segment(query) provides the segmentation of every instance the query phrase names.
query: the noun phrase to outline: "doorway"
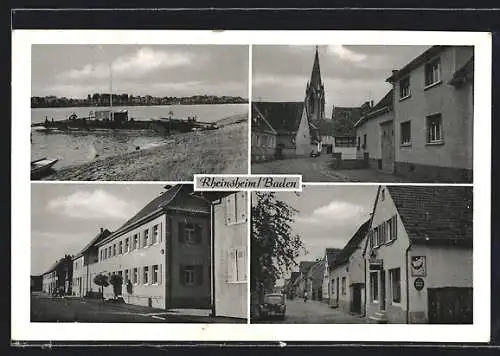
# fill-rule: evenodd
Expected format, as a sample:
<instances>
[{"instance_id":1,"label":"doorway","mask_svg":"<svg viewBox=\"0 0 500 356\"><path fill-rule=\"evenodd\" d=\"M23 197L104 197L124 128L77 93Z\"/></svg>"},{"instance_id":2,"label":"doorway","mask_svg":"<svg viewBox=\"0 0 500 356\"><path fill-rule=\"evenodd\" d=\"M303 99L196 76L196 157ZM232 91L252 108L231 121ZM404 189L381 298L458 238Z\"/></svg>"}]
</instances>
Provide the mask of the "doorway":
<instances>
[{"instance_id":1,"label":"doorway","mask_svg":"<svg viewBox=\"0 0 500 356\"><path fill-rule=\"evenodd\" d=\"M352 287L352 297L351 312L358 314L362 313L361 312L361 284L354 284Z\"/></svg>"},{"instance_id":2,"label":"doorway","mask_svg":"<svg viewBox=\"0 0 500 356\"><path fill-rule=\"evenodd\" d=\"M386 285L385 270L381 270L380 273L380 309L381 311L385 311L386 309Z\"/></svg>"}]
</instances>

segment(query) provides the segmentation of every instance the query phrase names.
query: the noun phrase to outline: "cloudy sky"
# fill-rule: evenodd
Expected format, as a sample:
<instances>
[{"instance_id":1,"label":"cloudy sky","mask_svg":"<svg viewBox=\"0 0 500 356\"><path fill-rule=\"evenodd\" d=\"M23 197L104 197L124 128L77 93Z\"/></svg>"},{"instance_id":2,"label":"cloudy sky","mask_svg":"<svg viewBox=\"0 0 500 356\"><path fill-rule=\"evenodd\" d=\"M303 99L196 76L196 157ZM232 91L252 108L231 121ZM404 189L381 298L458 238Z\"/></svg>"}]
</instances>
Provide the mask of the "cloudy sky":
<instances>
[{"instance_id":1,"label":"cloudy sky","mask_svg":"<svg viewBox=\"0 0 500 356\"><path fill-rule=\"evenodd\" d=\"M345 46L337 45L335 46L319 46L319 56L321 73L325 89L326 102L325 115L331 117L332 105L341 106L358 106L368 100L379 101L391 87L385 80L389 77L393 69L399 69L431 46ZM304 100L306 86L311 74L315 51L315 46L267 46L253 46L253 69L252 92L253 100L272 101L300 101Z\"/></svg>"},{"instance_id":2,"label":"cloudy sky","mask_svg":"<svg viewBox=\"0 0 500 356\"><path fill-rule=\"evenodd\" d=\"M89 94L97 92L109 92L110 76L110 63L113 69L113 92L117 94L124 93L139 95L165 96L220 95L248 97L248 47L240 45L91 45L32 45L32 96L43 96L50 95L72 97L85 97Z\"/></svg>"},{"instance_id":3,"label":"cloudy sky","mask_svg":"<svg viewBox=\"0 0 500 356\"><path fill-rule=\"evenodd\" d=\"M114 231L149 202L163 191L164 184L148 184L134 185L112 184L62 184L32 184L31 219L31 274L40 274L46 271L53 262L67 254L77 254L98 232L101 227Z\"/></svg>"},{"instance_id":4,"label":"cloudy sky","mask_svg":"<svg viewBox=\"0 0 500 356\"><path fill-rule=\"evenodd\" d=\"M325 186L311 185L304 187L299 196L292 192L280 192L276 194L277 198L288 203L299 211L295 218L295 222L292 226L294 232L300 235L307 253L299 257L296 261L312 261L323 257L327 247L338 248L343 248L347 242L364 222L369 218L378 186Z\"/></svg>"}]
</instances>

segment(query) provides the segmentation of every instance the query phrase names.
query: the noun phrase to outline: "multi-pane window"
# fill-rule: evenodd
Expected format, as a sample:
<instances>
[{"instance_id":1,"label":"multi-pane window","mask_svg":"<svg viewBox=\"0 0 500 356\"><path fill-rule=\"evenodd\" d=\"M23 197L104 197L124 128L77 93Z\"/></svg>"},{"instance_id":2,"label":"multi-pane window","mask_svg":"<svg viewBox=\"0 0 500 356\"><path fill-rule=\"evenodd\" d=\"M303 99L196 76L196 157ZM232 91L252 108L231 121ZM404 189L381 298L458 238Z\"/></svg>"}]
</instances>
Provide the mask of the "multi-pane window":
<instances>
[{"instance_id":1,"label":"multi-pane window","mask_svg":"<svg viewBox=\"0 0 500 356\"><path fill-rule=\"evenodd\" d=\"M138 268L133 268L132 281L135 284L139 283L138 282Z\"/></svg>"},{"instance_id":2,"label":"multi-pane window","mask_svg":"<svg viewBox=\"0 0 500 356\"><path fill-rule=\"evenodd\" d=\"M442 118L440 114L438 114L427 117L427 143L432 143L441 142L443 141L442 124Z\"/></svg>"},{"instance_id":3,"label":"multi-pane window","mask_svg":"<svg viewBox=\"0 0 500 356\"><path fill-rule=\"evenodd\" d=\"M407 145L411 143L411 121L407 121L400 124L401 132L400 143L403 145Z\"/></svg>"},{"instance_id":4,"label":"multi-pane window","mask_svg":"<svg viewBox=\"0 0 500 356\"><path fill-rule=\"evenodd\" d=\"M153 265L152 268L152 283L154 284L158 284L159 278L159 272L158 274L159 269L158 265Z\"/></svg>"},{"instance_id":5,"label":"multi-pane window","mask_svg":"<svg viewBox=\"0 0 500 356\"><path fill-rule=\"evenodd\" d=\"M146 266L144 267L143 268L143 284L148 284L149 282L149 268L150 267Z\"/></svg>"},{"instance_id":6,"label":"multi-pane window","mask_svg":"<svg viewBox=\"0 0 500 356\"><path fill-rule=\"evenodd\" d=\"M392 301L395 303L400 303L401 301L401 285L400 268L390 269L389 271L391 286L391 291Z\"/></svg>"},{"instance_id":7,"label":"multi-pane window","mask_svg":"<svg viewBox=\"0 0 500 356\"><path fill-rule=\"evenodd\" d=\"M195 271L193 267L186 267L184 271L184 281L186 285L194 285L195 281Z\"/></svg>"},{"instance_id":8,"label":"multi-pane window","mask_svg":"<svg viewBox=\"0 0 500 356\"><path fill-rule=\"evenodd\" d=\"M124 282L127 283L129 279L129 271L130 270L126 269L124 271Z\"/></svg>"},{"instance_id":9,"label":"multi-pane window","mask_svg":"<svg viewBox=\"0 0 500 356\"><path fill-rule=\"evenodd\" d=\"M378 273L376 272L371 272L370 275L370 293L371 301L378 301Z\"/></svg>"},{"instance_id":10,"label":"multi-pane window","mask_svg":"<svg viewBox=\"0 0 500 356\"><path fill-rule=\"evenodd\" d=\"M232 282L245 282L247 279L247 266L246 249L242 248L230 248L227 253L228 259L227 267L228 269L228 274L227 281L231 283Z\"/></svg>"},{"instance_id":11,"label":"multi-pane window","mask_svg":"<svg viewBox=\"0 0 500 356\"><path fill-rule=\"evenodd\" d=\"M100 260L103 260L104 258L104 254L102 248L100 251Z\"/></svg>"},{"instance_id":12,"label":"multi-pane window","mask_svg":"<svg viewBox=\"0 0 500 356\"><path fill-rule=\"evenodd\" d=\"M226 224L229 225L237 224L246 222L247 218L247 197L246 192L239 192L227 196L225 199L226 213Z\"/></svg>"},{"instance_id":13,"label":"multi-pane window","mask_svg":"<svg viewBox=\"0 0 500 356\"><path fill-rule=\"evenodd\" d=\"M178 226L179 232L179 242L188 245L197 245L201 244L202 240L202 229L200 225L189 222L185 223L186 222L179 222Z\"/></svg>"},{"instance_id":14,"label":"multi-pane window","mask_svg":"<svg viewBox=\"0 0 500 356\"><path fill-rule=\"evenodd\" d=\"M158 242L159 233L159 229L158 225L154 225L153 227L152 236L152 242L150 243L154 244Z\"/></svg>"},{"instance_id":15,"label":"multi-pane window","mask_svg":"<svg viewBox=\"0 0 500 356\"><path fill-rule=\"evenodd\" d=\"M399 83L399 90L400 88L399 94L399 98L402 99L407 97L410 96L410 78L408 77L404 77L406 78L401 79Z\"/></svg>"},{"instance_id":16,"label":"multi-pane window","mask_svg":"<svg viewBox=\"0 0 500 356\"><path fill-rule=\"evenodd\" d=\"M104 259L107 259L107 254L108 248L105 248L104 251Z\"/></svg>"},{"instance_id":17,"label":"multi-pane window","mask_svg":"<svg viewBox=\"0 0 500 356\"><path fill-rule=\"evenodd\" d=\"M147 230L144 230L143 241L142 247L146 247L148 245L149 235L149 229L145 229Z\"/></svg>"},{"instance_id":18,"label":"multi-pane window","mask_svg":"<svg viewBox=\"0 0 500 356\"><path fill-rule=\"evenodd\" d=\"M123 241L120 241L119 244L118 250L118 254L123 254Z\"/></svg>"},{"instance_id":19,"label":"multi-pane window","mask_svg":"<svg viewBox=\"0 0 500 356\"><path fill-rule=\"evenodd\" d=\"M128 253L129 251L129 240L130 240L128 236L125 240L125 251L123 252Z\"/></svg>"},{"instance_id":20,"label":"multi-pane window","mask_svg":"<svg viewBox=\"0 0 500 356\"><path fill-rule=\"evenodd\" d=\"M134 234L133 239L132 250L134 250L138 248L139 248L139 238L138 234Z\"/></svg>"},{"instance_id":21,"label":"multi-pane window","mask_svg":"<svg viewBox=\"0 0 500 356\"><path fill-rule=\"evenodd\" d=\"M391 218L391 219L387 221L389 238L389 241L396 240L397 238L397 217L396 215Z\"/></svg>"},{"instance_id":22,"label":"multi-pane window","mask_svg":"<svg viewBox=\"0 0 500 356\"><path fill-rule=\"evenodd\" d=\"M195 232L195 228L194 224L193 224L189 223L191 224L186 224L184 229L185 237L185 242L189 244L193 244L196 243Z\"/></svg>"},{"instance_id":23,"label":"multi-pane window","mask_svg":"<svg viewBox=\"0 0 500 356\"><path fill-rule=\"evenodd\" d=\"M429 86L438 82L441 80L440 71L440 60L441 59L437 58L432 61L426 64L425 67L425 86Z\"/></svg>"},{"instance_id":24,"label":"multi-pane window","mask_svg":"<svg viewBox=\"0 0 500 356\"><path fill-rule=\"evenodd\" d=\"M113 256L112 253L112 246L109 246L108 251L108 256L109 258Z\"/></svg>"},{"instance_id":25,"label":"multi-pane window","mask_svg":"<svg viewBox=\"0 0 500 356\"><path fill-rule=\"evenodd\" d=\"M356 137L335 137L335 147L355 147L356 145Z\"/></svg>"},{"instance_id":26,"label":"multi-pane window","mask_svg":"<svg viewBox=\"0 0 500 356\"><path fill-rule=\"evenodd\" d=\"M362 148L365 149L367 148L367 134L364 134L363 137L363 144Z\"/></svg>"},{"instance_id":27,"label":"multi-pane window","mask_svg":"<svg viewBox=\"0 0 500 356\"><path fill-rule=\"evenodd\" d=\"M186 266L180 265L180 276L179 276L181 284L186 286L203 285L203 265L192 265Z\"/></svg>"},{"instance_id":28,"label":"multi-pane window","mask_svg":"<svg viewBox=\"0 0 500 356\"><path fill-rule=\"evenodd\" d=\"M341 282L342 284L341 286L342 290L341 288L342 292L342 295L346 295L346 277L344 277L346 276L342 277L342 282Z\"/></svg>"}]
</instances>

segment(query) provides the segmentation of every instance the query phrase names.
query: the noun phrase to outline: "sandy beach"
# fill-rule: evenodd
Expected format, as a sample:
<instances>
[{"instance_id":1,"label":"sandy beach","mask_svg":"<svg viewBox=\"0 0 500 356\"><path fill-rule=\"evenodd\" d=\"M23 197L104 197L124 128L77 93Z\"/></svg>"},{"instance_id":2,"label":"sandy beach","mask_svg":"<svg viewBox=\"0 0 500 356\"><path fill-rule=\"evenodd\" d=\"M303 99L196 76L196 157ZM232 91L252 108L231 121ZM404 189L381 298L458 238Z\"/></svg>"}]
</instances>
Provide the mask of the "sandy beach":
<instances>
[{"instance_id":1,"label":"sandy beach","mask_svg":"<svg viewBox=\"0 0 500 356\"><path fill-rule=\"evenodd\" d=\"M43 180L94 181L98 180L109 181L192 181L194 174L248 174L248 122L240 122L225 126L217 130L196 132L189 133L172 136L172 142L163 145L96 160L80 165L62 168Z\"/></svg>"}]
</instances>

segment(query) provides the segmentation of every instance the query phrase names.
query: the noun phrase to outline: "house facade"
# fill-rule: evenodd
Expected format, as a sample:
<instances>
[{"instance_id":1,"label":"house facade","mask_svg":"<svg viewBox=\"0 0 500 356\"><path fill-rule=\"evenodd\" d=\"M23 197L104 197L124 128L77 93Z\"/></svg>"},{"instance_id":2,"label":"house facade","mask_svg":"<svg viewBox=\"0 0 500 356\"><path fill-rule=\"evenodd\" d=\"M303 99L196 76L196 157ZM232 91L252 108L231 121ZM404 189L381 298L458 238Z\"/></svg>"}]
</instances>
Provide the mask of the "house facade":
<instances>
[{"instance_id":1,"label":"house facade","mask_svg":"<svg viewBox=\"0 0 500 356\"><path fill-rule=\"evenodd\" d=\"M472 182L473 114L473 88L474 46L433 46L401 69L393 72L387 81L393 85L394 93L394 125L387 125L388 130L394 130L394 173L399 176L426 181L455 182Z\"/></svg>"},{"instance_id":2,"label":"house facade","mask_svg":"<svg viewBox=\"0 0 500 356\"><path fill-rule=\"evenodd\" d=\"M90 296L94 293L99 293L99 288L94 284L93 280L99 269L97 264L99 261L98 249L96 244L112 234L108 229L101 228L99 232L78 254L73 257L73 268L72 289L73 295L80 297Z\"/></svg>"},{"instance_id":3,"label":"house facade","mask_svg":"<svg viewBox=\"0 0 500 356\"><path fill-rule=\"evenodd\" d=\"M394 114L393 105L394 99L393 90L390 90L384 97L355 123L356 149L363 157L367 153L369 168L383 170L392 173L394 172L395 138L394 133Z\"/></svg>"},{"instance_id":4,"label":"house facade","mask_svg":"<svg viewBox=\"0 0 500 356\"><path fill-rule=\"evenodd\" d=\"M247 242L249 214L248 209L248 196L246 192L223 193L214 192L204 194L212 203L212 211L213 229L212 233L213 269L213 298L212 303L214 316L222 316L235 318L246 319L248 314L248 266L247 261L248 257Z\"/></svg>"},{"instance_id":5,"label":"house facade","mask_svg":"<svg viewBox=\"0 0 500 356\"><path fill-rule=\"evenodd\" d=\"M173 187L168 186L166 191L152 201L116 231L97 244L99 260L97 267L98 273L110 276L115 273L123 277L122 296L127 303L163 308L209 308L211 303L211 281L210 202L192 194L192 185L180 184ZM109 298L114 296L112 286L104 288L104 297Z\"/></svg>"},{"instance_id":6,"label":"house facade","mask_svg":"<svg viewBox=\"0 0 500 356\"><path fill-rule=\"evenodd\" d=\"M72 276L73 270L72 257L69 255L65 255L64 257L54 263L42 276L42 286L43 292L51 294L57 291L62 294L68 295L72 295Z\"/></svg>"},{"instance_id":7,"label":"house facade","mask_svg":"<svg viewBox=\"0 0 500 356\"><path fill-rule=\"evenodd\" d=\"M332 123L332 152L335 153L340 154L342 159L346 160L349 159L356 159L359 154L358 150L359 143L356 139L355 124L364 114L370 110L373 103L368 101L359 107L345 107L333 106L331 119Z\"/></svg>"},{"instance_id":8,"label":"house facade","mask_svg":"<svg viewBox=\"0 0 500 356\"><path fill-rule=\"evenodd\" d=\"M273 160L276 156L277 133L270 124L260 112L256 104L252 104L252 126L251 149L251 161L253 162Z\"/></svg>"},{"instance_id":9,"label":"house facade","mask_svg":"<svg viewBox=\"0 0 500 356\"><path fill-rule=\"evenodd\" d=\"M380 186L374 204L373 215L364 250L366 265L366 314L370 319L382 323L472 323L472 187L398 186Z\"/></svg>"},{"instance_id":10,"label":"house facade","mask_svg":"<svg viewBox=\"0 0 500 356\"><path fill-rule=\"evenodd\" d=\"M364 297L365 287L365 265L363 253L364 241L370 226L370 220L368 220L358 228L358 229L338 255L329 268L329 278L331 281L331 290L330 307L337 307L347 313L352 313L364 315L364 309L365 301Z\"/></svg>"},{"instance_id":11,"label":"house facade","mask_svg":"<svg viewBox=\"0 0 500 356\"><path fill-rule=\"evenodd\" d=\"M331 292L331 288L330 269L335 261L336 257L342 250L337 248L326 248L325 252L323 268L323 272L322 295L322 300L326 303L330 303Z\"/></svg>"},{"instance_id":12,"label":"house facade","mask_svg":"<svg viewBox=\"0 0 500 356\"><path fill-rule=\"evenodd\" d=\"M42 291L43 289L43 276L39 275L33 276L34 275L30 276L30 289L32 292L37 291Z\"/></svg>"}]
</instances>

